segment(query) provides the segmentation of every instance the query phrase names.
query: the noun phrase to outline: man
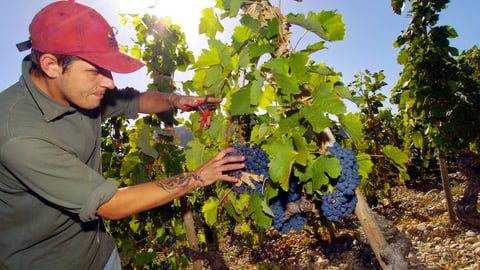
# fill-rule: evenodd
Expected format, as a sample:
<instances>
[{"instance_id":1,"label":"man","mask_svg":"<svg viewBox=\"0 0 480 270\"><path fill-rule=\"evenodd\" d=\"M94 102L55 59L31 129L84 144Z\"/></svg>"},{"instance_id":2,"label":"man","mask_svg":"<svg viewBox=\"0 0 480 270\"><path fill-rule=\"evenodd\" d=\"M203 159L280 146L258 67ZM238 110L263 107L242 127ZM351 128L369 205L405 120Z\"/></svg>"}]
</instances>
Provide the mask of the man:
<instances>
[{"instance_id":1,"label":"man","mask_svg":"<svg viewBox=\"0 0 480 270\"><path fill-rule=\"evenodd\" d=\"M155 113L185 106L197 107L199 98L152 92L121 91L116 89L111 72L124 73L132 72L144 66L141 62L119 51L114 32L102 16L90 7L73 1L59 1L46 6L33 19L30 25L30 40L20 46L23 50L31 47L32 53L22 62L22 75L19 81L0 93L0 269L121 269L114 239L106 232L101 218L118 219L165 204L195 188L209 185L220 180L236 182L236 178L228 176L227 171L244 168L244 158L227 154L235 150L230 148L220 151L216 156L196 170L159 181L118 189L115 179L103 179L101 172L100 143L102 118L120 115L132 118L139 113ZM220 98L210 98L211 102L220 103Z\"/></svg>"}]
</instances>

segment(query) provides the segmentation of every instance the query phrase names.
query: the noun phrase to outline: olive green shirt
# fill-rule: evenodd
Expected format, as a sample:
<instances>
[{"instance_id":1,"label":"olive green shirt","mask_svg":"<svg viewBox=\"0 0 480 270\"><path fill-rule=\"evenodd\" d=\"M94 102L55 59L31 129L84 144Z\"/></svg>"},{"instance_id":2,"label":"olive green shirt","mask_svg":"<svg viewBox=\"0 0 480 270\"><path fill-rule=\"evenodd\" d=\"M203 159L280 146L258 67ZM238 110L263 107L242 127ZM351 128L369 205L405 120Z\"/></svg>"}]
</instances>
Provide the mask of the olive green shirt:
<instances>
[{"instance_id":1,"label":"olive green shirt","mask_svg":"<svg viewBox=\"0 0 480 270\"><path fill-rule=\"evenodd\" d=\"M102 269L115 247L115 241L105 230L102 219L96 215L96 209L113 196L117 189L117 182L113 179L106 179L102 176L101 161L101 123L104 118L123 114L126 118L135 118L138 112L138 91L108 90L99 109L84 111L60 104L49 97L35 86L30 77L31 62L27 56L22 63L22 75L19 81L0 93L0 269L50 269Z\"/></svg>"}]
</instances>

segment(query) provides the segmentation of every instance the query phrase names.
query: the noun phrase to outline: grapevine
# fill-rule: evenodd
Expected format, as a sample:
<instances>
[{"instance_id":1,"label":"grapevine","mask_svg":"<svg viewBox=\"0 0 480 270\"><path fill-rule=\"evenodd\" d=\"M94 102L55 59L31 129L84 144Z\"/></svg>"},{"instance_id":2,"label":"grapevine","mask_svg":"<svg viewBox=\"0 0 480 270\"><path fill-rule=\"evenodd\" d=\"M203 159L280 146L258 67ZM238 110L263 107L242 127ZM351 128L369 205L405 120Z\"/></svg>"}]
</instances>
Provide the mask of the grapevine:
<instances>
[{"instance_id":1,"label":"grapevine","mask_svg":"<svg viewBox=\"0 0 480 270\"><path fill-rule=\"evenodd\" d=\"M273 200L273 201L269 206L274 214L273 227L283 233L286 233L293 229L298 232L303 228L306 222L306 216L301 212L296 212L290 213L288 207L289 205L300 205L302 191L301 188L296 181L290 181L290 187L288 192L283 192ZM240 145L237 141L233 145L233 147L238 150L231 155L243 155L245 158L245 163L246 165L244 169L229 172L229 174L240 178L246 177L250 179L252 175L259 175L261 179L269 179L268 165L270 161L266 152L256 145L254 144L246 144ZM237 193L242 193L247 192L251 194L255 192L259 194L260 198L264 198L263 189L264 181L254 181L254 187L251 186L242 181L239 186L234 187L234 191Z\"/></svg>"},{"instance_id":2,"label":"grapevine","mask_svg":"<svg viewBox=\"0 0 480 270\"><path fill-rule=\"evenodd\" d=\"M326 218L332 221L338 221L342 217L348 217L354 210L358 199L356 198L355 189L360 185L360 177L357 172L359 167L356 161L356 156L354 152L346 148L342 148L336 141L333 146L327 147L327 150L335 156L340 162L342 169L341 173L336 183L335 188L332 192L324 192L322 199L322 204L321 209Z\"/></svg>"}]
</instances>

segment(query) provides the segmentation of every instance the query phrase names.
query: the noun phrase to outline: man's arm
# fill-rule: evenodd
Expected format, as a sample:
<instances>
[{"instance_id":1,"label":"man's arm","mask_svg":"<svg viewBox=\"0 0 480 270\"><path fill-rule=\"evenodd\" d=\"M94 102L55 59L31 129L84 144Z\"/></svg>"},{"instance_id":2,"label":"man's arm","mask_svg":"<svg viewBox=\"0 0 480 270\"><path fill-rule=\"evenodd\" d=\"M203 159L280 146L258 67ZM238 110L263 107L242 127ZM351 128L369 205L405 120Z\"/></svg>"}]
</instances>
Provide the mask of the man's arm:
<instances>
[{"instance_id":1,"label":"man's arm","mask_svg":"<svg viewBox=\"0 0 480 270\"><path fill-rule=\"evenodd\" d=\"M181 109L185 106L189 106L193 108L198 107L205 98L206 97L198 96L186 96L178 95L173 93L157 92L147 91L141 93L139 99L139 112L149 114L162 112L175 109ZM209 96L208 103L220 103L223 99Z\"/></svg>"},{"instance_id":2,"label":"man's arm","mask_svg":"<svg viewBox=\"0 0 480 270\"><path fill-rule=\"evenodd\" d=\"M109 219L119 219L144 211L166 204L174 199L182 196L194 188L208 186L219 180L234 182L238 181L238 179L227 174L228 171L241 169L245 166L243 162L244 156L226 155L236 150L232 148L228 148L219 152L217 155L195 171L174 176L164 180L131 186L119 189L112 198L97 209L97 214L102 217Z\"/></svg>"}]
</instances>

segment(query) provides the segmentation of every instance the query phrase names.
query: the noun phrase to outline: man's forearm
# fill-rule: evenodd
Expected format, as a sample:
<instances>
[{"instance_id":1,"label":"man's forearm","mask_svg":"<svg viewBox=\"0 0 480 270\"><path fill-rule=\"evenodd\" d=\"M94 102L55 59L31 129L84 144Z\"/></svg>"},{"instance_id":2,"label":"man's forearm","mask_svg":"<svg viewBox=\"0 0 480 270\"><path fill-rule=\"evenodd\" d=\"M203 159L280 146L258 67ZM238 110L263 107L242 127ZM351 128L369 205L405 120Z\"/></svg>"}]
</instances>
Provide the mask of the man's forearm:
<instances>
[{"instance_id":1,"label":"man's forearm","mask_svg":"<svg viewBox=\"0 0 480 270\"><path fill-rule=\"evenodd\" d=\"M194 188L203 186L203 180L198 176L193 173L184 173L159 181L155 181L119 189L111 199L98 208L97 213L100 216L109 219L119 219L163 205L185 194Z\"/></svg>"},{"instance_id":2,"label":"man's forearm","mask_svg":"<svg viewBox=\"0 0 480 270\"><path fill-rule=\"evenodd\" d=\"M159 92L147 92L140 93L139 102L139 112L147 114L158 113L166 111L173 109L172 100L173 94L169 93Z\"/></svg>"}]
</instances>

